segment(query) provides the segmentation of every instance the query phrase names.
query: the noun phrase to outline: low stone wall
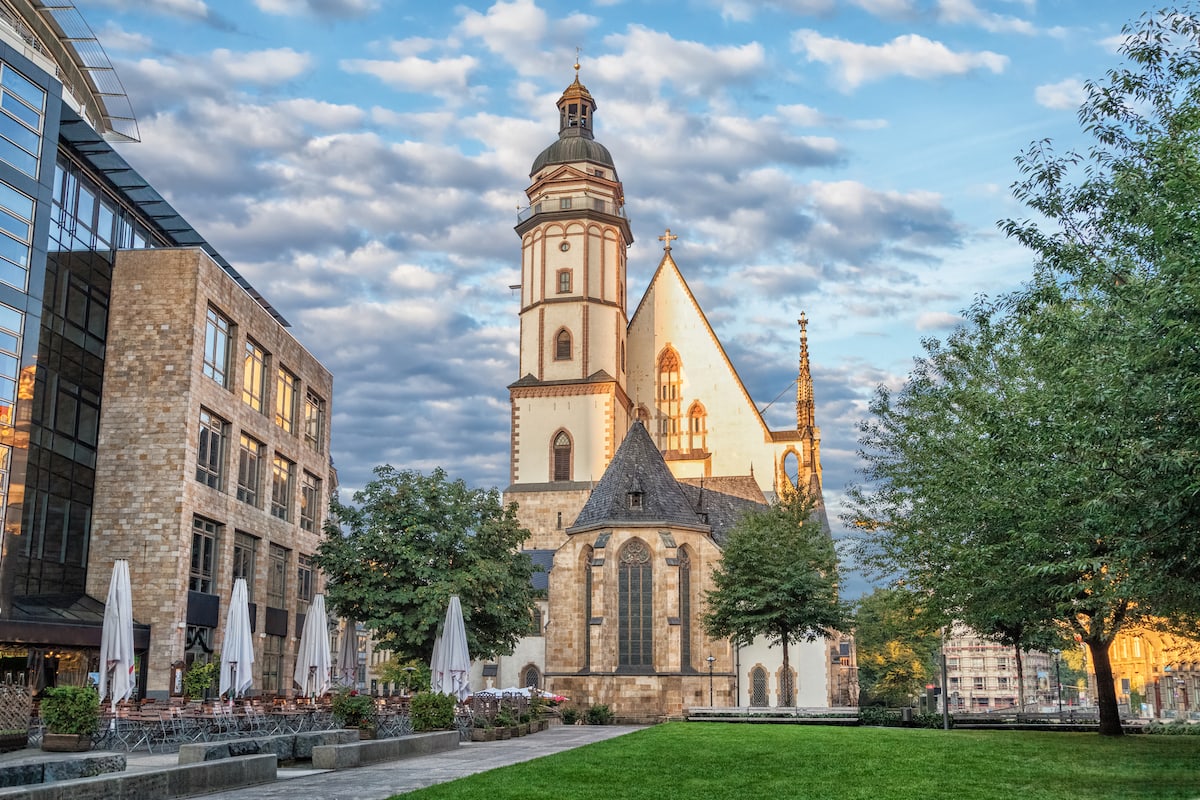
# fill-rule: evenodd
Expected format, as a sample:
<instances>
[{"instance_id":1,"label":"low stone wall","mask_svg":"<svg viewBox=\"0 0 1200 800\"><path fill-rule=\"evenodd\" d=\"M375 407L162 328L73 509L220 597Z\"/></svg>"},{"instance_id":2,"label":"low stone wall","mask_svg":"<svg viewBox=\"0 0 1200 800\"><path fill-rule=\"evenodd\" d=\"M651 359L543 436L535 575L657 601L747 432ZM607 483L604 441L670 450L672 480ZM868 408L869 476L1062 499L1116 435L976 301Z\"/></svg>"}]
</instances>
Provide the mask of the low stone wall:
<instances>
[{"instance_id":1,"label":"low stone wall","mask_svg":"<svg viewBox=\"0 0 1200 800\"><path fill-rule=\"evenodd\" d=\"M74 779L124 771L126 767L126 757L121 753L105 753L94 755L81 755L77 757L62 759L58 758L40 759L36 757L12 761L7 761L0 765L0 788L22 786Z\"/></svg>"},{"instance_id":2,"label":"low stone wall","mask_svg":"<svg viewBox=\"0 0 1200 800\"><path fill-rule=\"evenodd\" d=\"M321 746L357 742L360 736L356 729L336 729L324 731L316 731L243 739L183 744L179 747L178 764L201 763L249 755L274 754L279 763L311 760L314 746Z\"/></svg>"},{"instance_id":3,"label":"low stone wall","mask_svg":"<svg viewBox=\"0 0 1200 800\"><path fill-rule=\"evenodd\" d=\"M114 798L178 798L204 794L225 789L245 787L275 781L277 774L277 761L273 754L232 758L216 761L135 772L112 773L65 782L47 783L0 790L0 798L26 800L110 800Z\"/></svg>"},{"instance_id":4,"label":"low stone wall","mask_svg":"<svg viewBox=\"0 0 1200 800\"><path fill-rule=\"evenodd\" d=\"M459 746L459 734L456 730L417 734L396 738L369 740L348 743L316 746L312 748L312 764L314 768L336 770L401 759L408 757L452 750Z\"/></svg>"}]
</instances>

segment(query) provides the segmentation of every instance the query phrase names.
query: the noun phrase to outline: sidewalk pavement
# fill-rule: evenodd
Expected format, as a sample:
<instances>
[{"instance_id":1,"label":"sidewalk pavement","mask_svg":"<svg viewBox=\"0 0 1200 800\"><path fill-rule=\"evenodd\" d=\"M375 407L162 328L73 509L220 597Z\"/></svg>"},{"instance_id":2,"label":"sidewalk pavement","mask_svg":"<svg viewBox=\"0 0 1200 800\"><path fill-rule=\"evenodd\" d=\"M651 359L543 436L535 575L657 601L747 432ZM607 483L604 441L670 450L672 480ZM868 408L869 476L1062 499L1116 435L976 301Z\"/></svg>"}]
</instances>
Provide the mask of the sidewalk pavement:
<instances>
[{"instance_id":1,"label":"sidewalk pavement","mask_svg":"<svg viewBox=\"0 0 1200 800\"><path fill-rule=\"evenodd\" d=\"M639 730L641 726L570 726L556 725L536 734L502 741L482 743L464 742L455 750L345 770L335 771L280 767L277 782L203 795L208 800L383 800L388 797L465 776L572 749ZM140 752L127 755L127 771L176 765L177 753L150 754Z\"/></svg>"}]
</instances>

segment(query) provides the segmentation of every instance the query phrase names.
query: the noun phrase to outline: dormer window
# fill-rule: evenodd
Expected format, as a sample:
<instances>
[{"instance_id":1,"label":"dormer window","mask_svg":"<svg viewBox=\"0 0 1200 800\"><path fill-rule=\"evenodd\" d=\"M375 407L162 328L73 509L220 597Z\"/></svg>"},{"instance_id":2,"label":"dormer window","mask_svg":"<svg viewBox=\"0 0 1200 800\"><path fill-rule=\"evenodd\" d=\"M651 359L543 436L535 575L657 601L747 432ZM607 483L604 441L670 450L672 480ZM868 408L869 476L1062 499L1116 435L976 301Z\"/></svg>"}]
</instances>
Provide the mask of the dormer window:
<instances>
[{"instance_id":1,"label":"dormer window","mask_svg":"<svg viewBox=\"0 0 1200 800\"><path fill-rule=\"evenodd\" d=\"M627 493L628 504L629 510L639 511L643 510L644 504L644 493L640 481L636 478Z\"/></svg>"}]
</instances>

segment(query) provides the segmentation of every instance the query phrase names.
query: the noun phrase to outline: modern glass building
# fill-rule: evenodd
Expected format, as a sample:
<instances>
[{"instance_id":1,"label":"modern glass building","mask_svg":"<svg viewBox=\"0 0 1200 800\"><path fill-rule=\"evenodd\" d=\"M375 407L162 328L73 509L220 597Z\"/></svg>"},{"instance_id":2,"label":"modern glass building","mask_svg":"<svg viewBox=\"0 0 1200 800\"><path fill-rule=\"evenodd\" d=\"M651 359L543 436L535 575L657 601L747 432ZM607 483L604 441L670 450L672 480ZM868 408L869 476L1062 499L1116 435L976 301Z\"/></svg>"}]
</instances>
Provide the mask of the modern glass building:
<instances>
[{"instance_id":1,"label":"modern glass building","mask_svg":"<svg viewBox=\"0 0 1200 800\"><path fill-rule=\"evenodd\" d=\"M111 146L110 141L136 140L138 135L128 100L100 45L71 2L0 0L0 499L0 679L29 680L40 686L59 680L80 684L93 671L104 605L86 592L93 513L114 258L118 250L175 247L200 247L282 325L287 324ZM148 625L136 626L137 650L146 650L151 639Z\"/></svg>"}]
</instances>

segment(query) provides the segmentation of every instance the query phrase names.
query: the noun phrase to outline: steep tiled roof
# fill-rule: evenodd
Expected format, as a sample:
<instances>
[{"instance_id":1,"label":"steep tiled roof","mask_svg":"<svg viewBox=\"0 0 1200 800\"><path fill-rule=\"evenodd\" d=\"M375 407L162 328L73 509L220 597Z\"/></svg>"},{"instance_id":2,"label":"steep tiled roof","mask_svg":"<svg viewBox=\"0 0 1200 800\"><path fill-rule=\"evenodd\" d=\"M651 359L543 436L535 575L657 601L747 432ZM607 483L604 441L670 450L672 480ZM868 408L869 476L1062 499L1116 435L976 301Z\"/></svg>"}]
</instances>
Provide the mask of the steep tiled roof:
<instances>
[{"instance_id":1,"label":"steep tiled roof","mask_svg":"<svg viewBox=\"0 0 1200 800\"><path fill-rule=\"evenodd\" d=\"M571 533L590 528L619 524L690 528L704 531L708 527L697 514L682 487L671 474L661 454L640 422L634 422L617 452L574 523L566 532ZM640 508L631 503L631 493L641 493Z\"/></svg>"},{"instance_id":2,"label":"steep tiled roof","mask_svg":"<svg viewBox=\"0 0 1200 800\"><path fill-rule=\"evenodd\" d=\"M713 491L751 501L760 504L766 504L767 501L757 481L753 475L743 476L721 476L698 478L684 478L678 479L681 483L703 488L706 492Z\"/></svg>"},{"instance_id":3,"label":"steep tiled roof","mask_svg":"<svg viewBox=\"0 0 1200 800\"><path fill-rule=\"evenodd\" d=\"M541 549L523 551L531 560L536 568L541 567L540 571L535 571L531 577L531 585L534 590L544 591L548 590L548 583L549 573L553 565L554 550Z\"/></svg>"},{"instance_id":4,"label":"steep tiled roof","mask_svg":"<svg viewBox=\"0 0 1200 800\"><path fill-rule=\"evenodd\" d=\"M696 510L698 518L710 525L712 537L719 546L724 545L728 532L747 512L766 509L766 501L753 478L749 479L759 498L753 500L742 495L751 494L739 477L724 478L705 478L701 487L698 479L689 479L679 484ZM713 488L714 484L736 489L738 493L730 493Z\"/></svg>"}]
</instances>

